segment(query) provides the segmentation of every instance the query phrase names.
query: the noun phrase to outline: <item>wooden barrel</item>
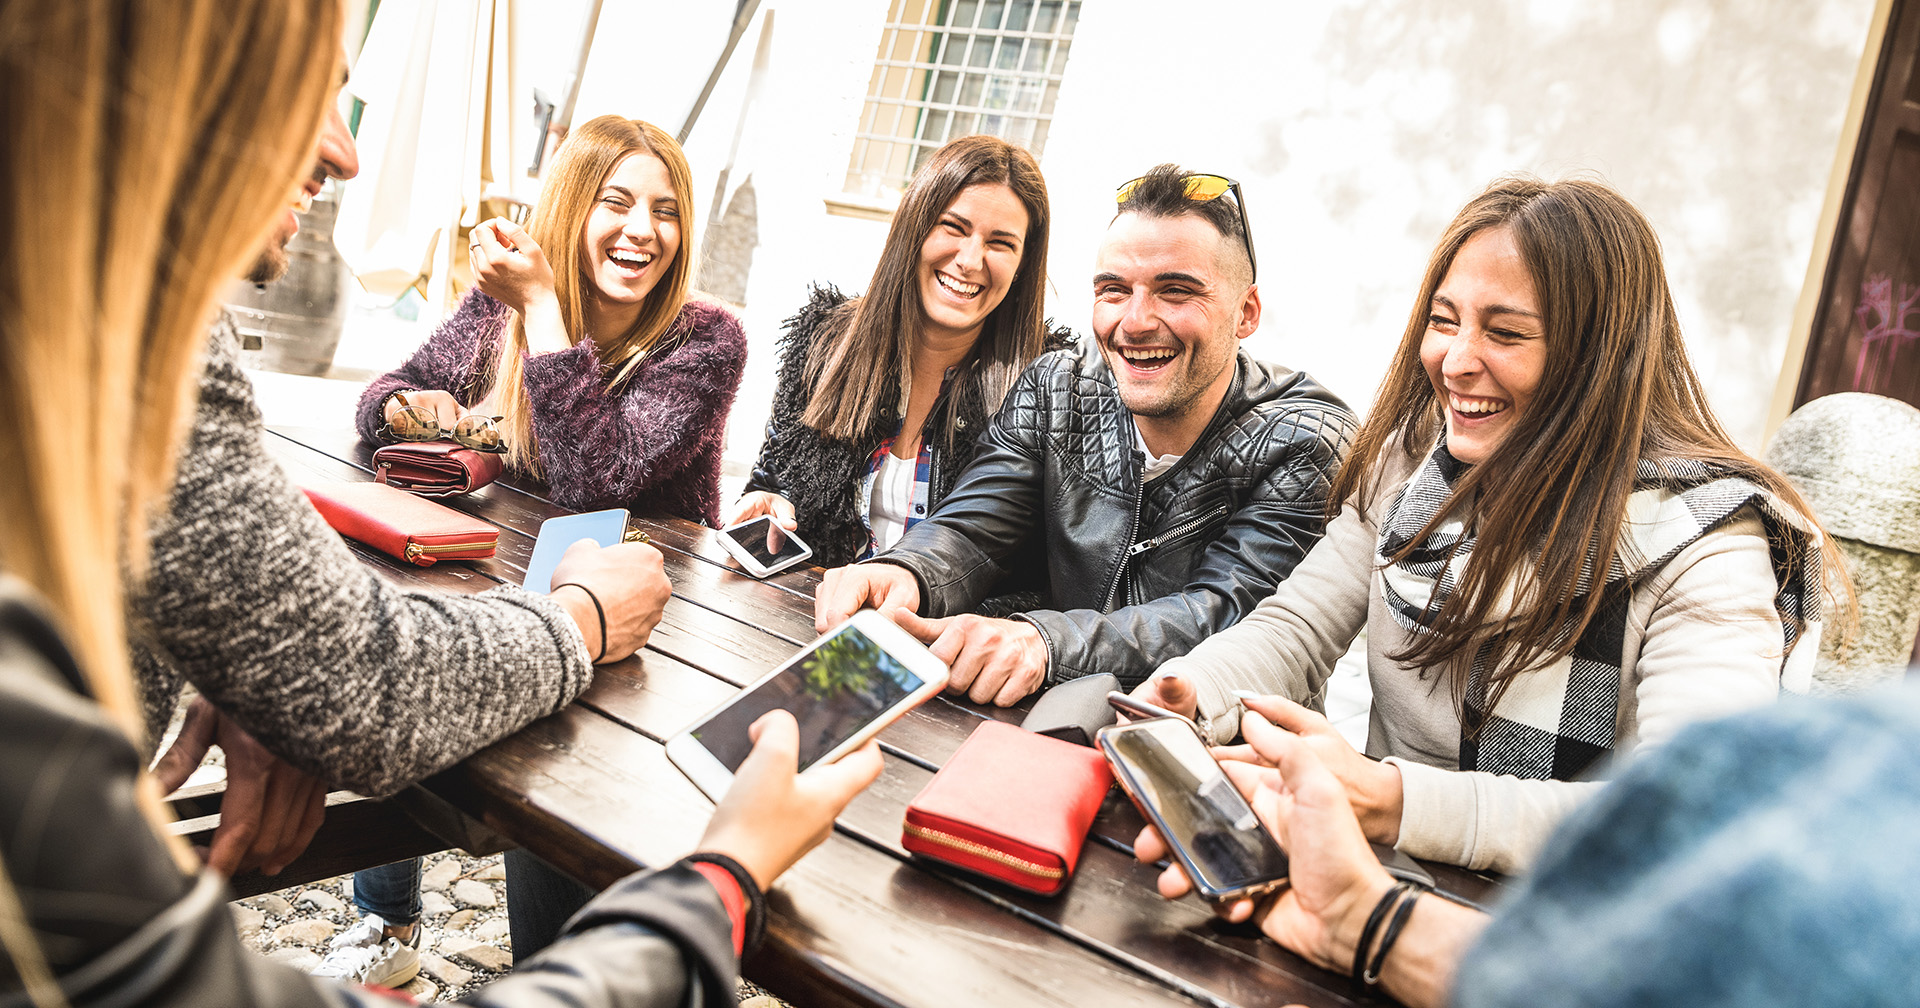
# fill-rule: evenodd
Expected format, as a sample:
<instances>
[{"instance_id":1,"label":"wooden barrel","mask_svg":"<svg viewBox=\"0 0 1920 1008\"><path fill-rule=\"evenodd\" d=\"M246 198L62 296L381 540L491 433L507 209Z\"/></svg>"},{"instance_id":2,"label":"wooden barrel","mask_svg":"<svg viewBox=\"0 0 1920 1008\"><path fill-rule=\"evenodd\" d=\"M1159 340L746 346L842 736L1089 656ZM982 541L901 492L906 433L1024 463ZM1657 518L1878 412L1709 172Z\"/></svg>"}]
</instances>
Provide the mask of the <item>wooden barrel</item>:
<instances>
[{"instance_id":1,"label":"wooden barrel","mask_svg":"<svg viewBox=\"0 0 1920 1008\"><path fill-rule=\"evenodd\" d=\"M237 282L226 299L246 347L241 360L249 368L320 377L329 371L350 305L351 273L334 248L332 237L338 207L336 190L330 184L299 217L300 228L287 247L289 267L285 277L265 285Z\"/></svg>"}]
</instances>

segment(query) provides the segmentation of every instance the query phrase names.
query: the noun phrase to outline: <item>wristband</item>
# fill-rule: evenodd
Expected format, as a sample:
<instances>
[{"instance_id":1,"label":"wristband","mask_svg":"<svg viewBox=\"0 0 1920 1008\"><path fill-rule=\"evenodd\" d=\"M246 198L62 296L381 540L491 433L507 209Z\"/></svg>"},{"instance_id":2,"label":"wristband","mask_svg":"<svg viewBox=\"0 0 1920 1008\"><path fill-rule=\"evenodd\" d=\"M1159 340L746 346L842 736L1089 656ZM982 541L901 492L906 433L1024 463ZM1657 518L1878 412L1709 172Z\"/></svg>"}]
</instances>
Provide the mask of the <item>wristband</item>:
<instances>
[{"instance_id":1,"label":"wristband","mask_svg":"<svg viewBox=\"0 0 1920 1008\"><path fill-rule=\"evenodd\" d=\"M1417 902L1426 890L1424 886L1412 885L1398 906L1389 922L1372 959L1362 975L1362 982L1369 987L1379 984L1385 959Z\"/></svg>"},{"instance_id":2,"label":"wristband","mask_svg":"<svg viewBox=\"0 0 1920 1008\"><path fill-rule=\"evenodd\" d=\"M1369 948L1373 945L1377 930L1390 911L1407 891L1414 887L1413 882L1397 881L1378 901L1369 916L1357 941L1350 975L1356 987L1364 989L1373 986L1377 981L1366 981Z\"/></svg>"},{"instance_id":3,"label":"wristband","mask_svg":"<svg viewBox=\"0 0 1920 1008\"><path fill-rule=\"evenodd\" d=\"M408 392L418 391L417 389L407 388L400 388L390 393L382 400L380 408L380 419L383 424L390 422L387 417L386 407L392 403L395 398L403 395ZM408 406L412 405L402 400L402 406Z\"/></svg>"},{"instance_id":4,"label":"wristband","mask_svg":"<svg viewBox=\"0 0 1920 1008\"><path fill-rule=\"evenodd\" d=\"M745 928L742 944L742 950L750 950L758 945L764 933L766 924L766 913L763 894L757 883L743 865L729 856L715 852L697 852L682 859L688 862L711 864L726 870L734 878L747 902Z\"/></svg>"},{"instance_id":5,"label":"wristband","mask_svg":"<svg viewBox=\"0 0 1920 1008\"><path fill-rule=\"evenodd\" d=\"M593 664L597 664L604 659L608 647L606 615L603 607L595 594L583 585L573 582L553 586L549 593L565 587L575 587L587 594L595 609L597 614L601 639L599 653L592 660Z\"/></svg>"}]
</instances>

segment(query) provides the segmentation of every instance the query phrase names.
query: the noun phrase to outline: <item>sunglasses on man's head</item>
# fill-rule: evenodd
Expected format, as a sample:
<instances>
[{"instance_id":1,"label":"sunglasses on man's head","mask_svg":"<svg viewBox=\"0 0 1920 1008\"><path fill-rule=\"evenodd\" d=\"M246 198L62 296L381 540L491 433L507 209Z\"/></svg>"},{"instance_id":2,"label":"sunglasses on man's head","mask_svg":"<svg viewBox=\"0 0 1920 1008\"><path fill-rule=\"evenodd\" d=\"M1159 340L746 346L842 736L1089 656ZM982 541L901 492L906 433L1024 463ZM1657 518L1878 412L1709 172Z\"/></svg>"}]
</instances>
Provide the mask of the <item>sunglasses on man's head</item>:
<instances>
[{"instance_id":1,"label":"sunglasses on man's head","mask_svg":"<svg viewBox=\"0 0 1920 1008\"><path fill-rule=\"evenodd\" d=\"M1251 237L1250 226L1242 188L1237 181L1224 176L1204 173L1192 173L1184 176L1186 198L1197 203L1211 202L1231 190L1239 210L1243 243L1249 259L1250 273L1257 280L1257 262ZM1142 176L1119 186L1116 191L1116 204L1125 204L1146 177Z\"/></svg>"},{"instance_id":2,"label":"sunglasses on man's head","mask_svg":"<svg viewBox=\"0 0 1920 1008\"><path fill-rule=\"evenodd\" d=\"M405 442L421 442L448 439L464 447L484 452L503 453L507 451L497 424L501 417L488 417L474 414L461 418L451 430L441 428L433 411L425 407L409 404L404 393L396 393L394 397L401 404L392 419L377 432L382 438Z\"/></svg>"}]
</instances>

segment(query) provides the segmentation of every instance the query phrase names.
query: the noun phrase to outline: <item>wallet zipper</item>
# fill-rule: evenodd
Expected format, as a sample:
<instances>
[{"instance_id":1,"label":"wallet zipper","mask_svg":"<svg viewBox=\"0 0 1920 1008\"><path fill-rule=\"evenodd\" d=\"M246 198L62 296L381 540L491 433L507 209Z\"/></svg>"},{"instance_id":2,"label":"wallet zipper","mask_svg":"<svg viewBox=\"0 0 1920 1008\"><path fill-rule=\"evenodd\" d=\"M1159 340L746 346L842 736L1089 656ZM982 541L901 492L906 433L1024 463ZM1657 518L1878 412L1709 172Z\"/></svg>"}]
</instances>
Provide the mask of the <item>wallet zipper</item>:
<instances>
[{"instance_id":1,"label":"wallet zipper","mask_svg":"<svg viewBox=\"0 0 1920 1008\"><path fill-rule=\"evenodd\" d=\"M409 542L404 549L405 559L416 562L421 555L438 555L487 547L493 544L487 541L478 541L474 542L432 545L425 545Z\"/></svg>"},{"instance_id":2,"label":"wallet zipper","mask_svg":"<svg viewBox=\"0 0 1920 1008\"><path fill-rule=\"evenodd\" d=\"M1060 879L1065 875L1064 869L1043 865L1017 857L981 844L909 822L903 824L904 831L909 835L943 846L951 847L962 852L986 859L1025 874L1049 881Z\"/></svg>"}]
</instances>

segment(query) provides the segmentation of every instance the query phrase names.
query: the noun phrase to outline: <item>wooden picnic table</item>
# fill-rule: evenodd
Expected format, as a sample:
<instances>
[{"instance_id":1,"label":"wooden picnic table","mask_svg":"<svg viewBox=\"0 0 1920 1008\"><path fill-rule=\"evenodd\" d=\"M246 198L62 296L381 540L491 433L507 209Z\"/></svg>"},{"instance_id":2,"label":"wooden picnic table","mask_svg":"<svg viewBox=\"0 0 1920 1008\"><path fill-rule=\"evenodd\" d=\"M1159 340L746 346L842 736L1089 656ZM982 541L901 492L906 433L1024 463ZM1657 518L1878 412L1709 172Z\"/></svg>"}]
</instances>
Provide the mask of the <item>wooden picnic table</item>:
<instances>
[{"instance_id":1,"label":"wooden picnic table","mask_svg":"<svg viewBox=\"0 0 1920 1008\"><path fill-rule=\"evenodd\" d=\"M1154 892L1156 869L1135 863L1129 849L1142 819L1116 788L1108 795L1070 885L1060 897L1039 897L914 858L900 844L904 807L984 718L1019 723L1025 708L999 709L941 695L881 734L887 769L841 816L832 837L783 876L770 895L767 939L745 966L747 975L799 1005L1092 1005L1341 1006L1359 1004L1346 978L1315 968L1243 926L1222 924L1194 897L1168 903ZM587 884L600 888L643 865L667 863L694 849L712 806L664 756L663 740L813 639L812 597L819 569L785 572L762 581L741 573L702 525L678 519L636 516L630 521L661 548L674 593L646 648L633 658L601 668L579 701L425 782L427 791ZM509 478L446 504L501 528L496 557L416 568L349 540L363 561L400 585L463 592L519 583L541 521L568 512L547 500L539 483ZM274 428L268 446L295 480L371 480L370 449L346 429ZM1429 864L1443 892L1467 902L1482 903L1495 885L1487 876Z\"/></svg>"}]
</instances>

